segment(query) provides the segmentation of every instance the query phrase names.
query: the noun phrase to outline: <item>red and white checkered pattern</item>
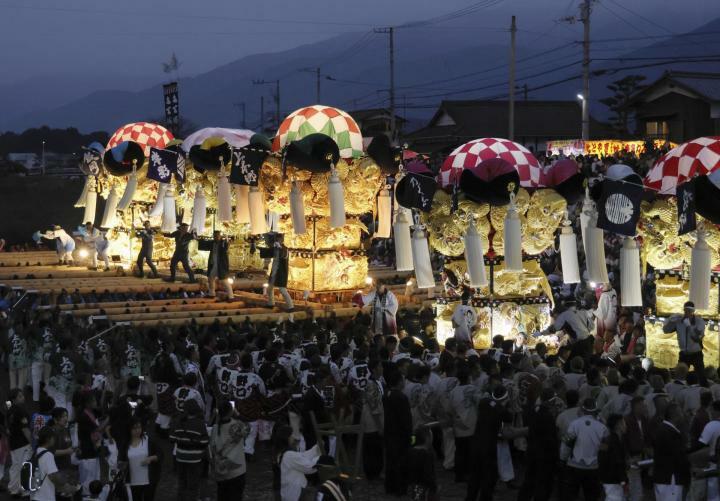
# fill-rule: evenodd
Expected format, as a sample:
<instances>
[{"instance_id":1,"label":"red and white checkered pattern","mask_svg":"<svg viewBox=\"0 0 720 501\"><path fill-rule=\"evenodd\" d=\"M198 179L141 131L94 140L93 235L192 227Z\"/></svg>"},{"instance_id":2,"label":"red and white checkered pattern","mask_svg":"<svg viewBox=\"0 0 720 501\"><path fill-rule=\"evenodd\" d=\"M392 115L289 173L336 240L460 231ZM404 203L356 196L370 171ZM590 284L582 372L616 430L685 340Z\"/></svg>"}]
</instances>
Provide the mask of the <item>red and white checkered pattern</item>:
<instances>
[{"instance_id":1,"label":"red and white checkered pattern","mask_svg":"<svg viewBox=\"0 0 720 501\"><path fill-rule=\"evenodd\" d=\"M106 147L106 151L125 141L132 141L137 143L143 147L145 156L149 156L151 147L164 149L168 143L174 139L172 133L165 128L156 124L144 122L137 122L128 124L118 129L111 137Z\"/></svg>"},{"instance_id":2,"label":"red and white checkered pattern","mask_svg":"<svg viewBox=\"0 0 720 501\"><path fill-rule=\"evenodd\" d=\"M483 138L471 141L458 147L446 158L439 172L439 182L443 188L459 183L460 175L464 169L474 167L483 161L495 158L500 158L514 165L519 174L521 187L534 188L541 187L541 169L539 163L532 153L523 146L510 140L498 138Z\"/></svg>"},{"instance_id":3,"label":"red and white checkered pattern","mask_svg":"<svg viewBox=\"0 0 720 501\"><path fill-rule=\"evenodd\" d=\"M655 190L664 195L674 195L678 185L696 176L708 174L720 168L720 136L714 137L701 137L677 146L661 157L648 173L644 180L644 184L648 187Z\"/></svg>"}]
</instances>

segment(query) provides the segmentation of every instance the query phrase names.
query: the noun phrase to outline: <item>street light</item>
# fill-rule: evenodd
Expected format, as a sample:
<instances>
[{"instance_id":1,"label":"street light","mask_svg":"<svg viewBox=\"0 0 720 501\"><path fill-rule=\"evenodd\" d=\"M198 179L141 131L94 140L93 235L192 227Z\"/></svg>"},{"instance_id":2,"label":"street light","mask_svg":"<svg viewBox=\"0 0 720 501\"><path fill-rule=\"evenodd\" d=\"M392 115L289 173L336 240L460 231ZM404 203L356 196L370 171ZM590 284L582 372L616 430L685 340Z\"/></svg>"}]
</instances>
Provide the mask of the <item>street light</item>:
<instances>
[{"instance_id":1,"label":"street light","mask_svg":"<svg viewBox=\"0 0 720 501\"><path fill-rule=\"evenodd\" d=\"M577 97L582 103L581 118L581 137L583 140L590 139L587 137L585 137L585 125L582 117L585 117L586 115L587 100L585 98L583 94L579 93L578 92Z\"/></svg>"},{"instance_id":2,"label":"street light","mask_svg":"<svg viewBox=\"0 0 720 501\"><path fill-rule=\"evenodd\" d=\"M41 162L42 174L45 175L45 140L43 140L42 143L42 153Z\"/></svg>"}]
</instances>

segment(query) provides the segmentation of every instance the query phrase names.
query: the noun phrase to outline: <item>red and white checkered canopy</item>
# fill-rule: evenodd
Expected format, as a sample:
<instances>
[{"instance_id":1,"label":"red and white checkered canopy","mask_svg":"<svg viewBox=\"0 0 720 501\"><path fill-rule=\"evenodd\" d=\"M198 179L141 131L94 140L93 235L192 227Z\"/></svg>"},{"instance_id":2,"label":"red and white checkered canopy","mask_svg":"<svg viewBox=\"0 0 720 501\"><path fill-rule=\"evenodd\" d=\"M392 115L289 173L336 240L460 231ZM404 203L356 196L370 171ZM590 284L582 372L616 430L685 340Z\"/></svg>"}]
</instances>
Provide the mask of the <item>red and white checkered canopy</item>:
<instances>
[{"instance_id":1,"label":"red and white checkered canopy","mask_svg":"<svg viewBox=\"0 0 720 501\"><path fill-rule=\"evenodd\" d=\"M661 157L648 173L644 180L644 184L648 187L655 190L664 195L674 195L678 185L696 176L708 174L720 168L720 136L713 137L701 137L677 146Z\"/></svg>"},{"instance_id":2,"label":"red and white checkered canopy","mask_svg":"<svg viewBox=\"0 0 720 501\"><path fill-rule=\"evenodd\" d=\"M125 141L132 141L137 143L144 148L145 157L149 156L151 147L164 149L174 138L171 132L162 126L156 124L144 122L138 122L125 125L117 130L111 137L106 147L106 151Z\"/></svg>"},{"instance_id":3,"label":"red and white checkered canopy","mask_svg":"<svg viewBox=\"0 0 720 501\"><path fill-rule=\"evenodd\" d=\"M519 174L521 187L534 188L541 187L541 168L538 161L532 153L522 145L506 139L498 138L483 138L468 142L458 147L446 158L439 172L439 183L444 188L459 183L460 175L464 169L474 167L486 160L494 158L500 158L514 165Z\"/></svg>"}]
</instances>

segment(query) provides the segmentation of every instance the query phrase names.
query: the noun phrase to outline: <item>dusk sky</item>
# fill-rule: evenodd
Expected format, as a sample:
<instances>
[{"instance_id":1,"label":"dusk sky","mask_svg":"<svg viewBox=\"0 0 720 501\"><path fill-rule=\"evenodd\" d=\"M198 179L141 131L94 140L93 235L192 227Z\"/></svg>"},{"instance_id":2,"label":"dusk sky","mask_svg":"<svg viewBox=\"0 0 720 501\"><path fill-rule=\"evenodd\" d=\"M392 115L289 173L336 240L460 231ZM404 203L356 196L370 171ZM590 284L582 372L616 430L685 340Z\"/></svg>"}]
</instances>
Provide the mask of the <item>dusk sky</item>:
<instances>
[{"instance_id":1,"label":"dusk sky","mask_svg":"<svg viewBox=\"0 0 720 501\"><path fill-rule=\"evenodd\" d=\"M138 85L162 79L161 63L175 51L182 63L181 76L191 76L250 54L287 49L342 33L367 31L376 26L394 25L431 18L461 9L482 6L471 18L458 17L435 25L432 29L462 29L477 41L507 39L499 29L507 27L511 14L518 15L519 44L542 35L549 39L577 39L579 27L553 22L558 18L577 13L578 0L486 0L482 3L463 0L369 0L358 1L316 0L273 0L265 2L234 0L213 0L205 2L194 0L124 0L120 2L89 0L46 1L30 0L0 0L0 84L16 83L37 77L94 75L115 76L124 82L135 79ZM602 0L595 8L596 26L593 36L612 33L665 34L693 29L720 15L720 2L716 0ZM638 18L622 7L640 14L647 19Z\"/></svg>"}]
</instances>

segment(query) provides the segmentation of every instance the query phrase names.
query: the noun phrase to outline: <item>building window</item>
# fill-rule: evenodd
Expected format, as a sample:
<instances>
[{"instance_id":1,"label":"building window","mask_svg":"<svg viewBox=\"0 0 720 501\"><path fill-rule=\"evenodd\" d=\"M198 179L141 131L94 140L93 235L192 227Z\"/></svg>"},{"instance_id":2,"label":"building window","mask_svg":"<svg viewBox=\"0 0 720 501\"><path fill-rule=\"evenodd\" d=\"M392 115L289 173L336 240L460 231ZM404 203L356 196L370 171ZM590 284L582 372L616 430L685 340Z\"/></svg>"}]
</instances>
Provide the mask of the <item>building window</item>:
<instances>
[{"instance_id":1,"label":"building window","mask_svg":"<svg viewBox=\"0 0 720 501\"><path fill-rule=\"evenodd\" d=\"M647 121L646 124L646 135L649 137L666 138L669 134L669 130L667 121Z\"/></svg>"}]
</instances>

